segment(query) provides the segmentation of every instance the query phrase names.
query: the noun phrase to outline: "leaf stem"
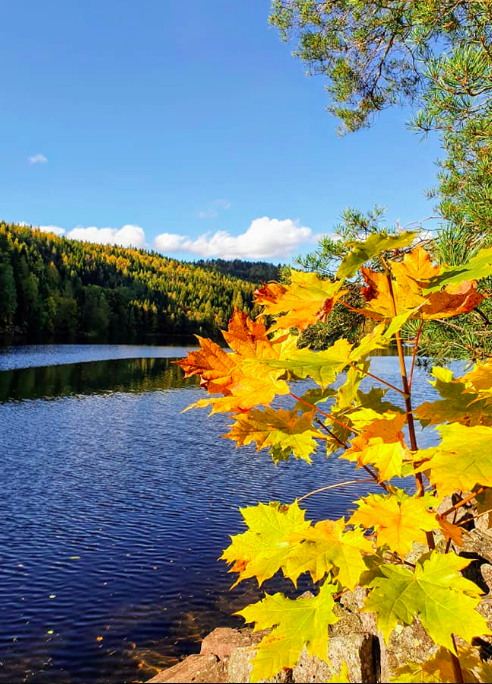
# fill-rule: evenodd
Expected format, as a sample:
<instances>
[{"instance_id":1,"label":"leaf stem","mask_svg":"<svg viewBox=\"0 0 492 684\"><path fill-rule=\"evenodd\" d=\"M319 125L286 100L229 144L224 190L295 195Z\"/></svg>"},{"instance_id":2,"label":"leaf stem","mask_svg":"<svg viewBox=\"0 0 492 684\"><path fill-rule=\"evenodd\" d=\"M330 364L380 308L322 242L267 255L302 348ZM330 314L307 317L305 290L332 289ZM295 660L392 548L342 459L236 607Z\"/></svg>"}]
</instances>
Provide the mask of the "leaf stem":
<instances>
[{"instance_id":1,"label":"leaf stem","mask_svg":"<svg viewBox=\"0 0 492 684\"><path fill-rule=\"evenodd\" d=\"M321 493L325 491L337 488L342 486L346 486L354 484L368 482L372 482L372 479L366 478L362 478L364 479L352 480L343 482L331 485L314 490L308 493L297 499L298 503L303 500L316 494Z\"/></svg>"},{"instance_id":2,"label":"leaf stem","mask_svg":"<svg viewBox=\"0 0 492 684\"><path fill-rule=\"evenodd\" d=\"M405 392L401 389L364 369L356 365L354 361L350 365L354 367L358 371L368 376L385 385L391 389L405 396Z\"/></svg>"},{"instance_id":3,"label":"leaf stem","mask_svg":"<svg viewBox=\"0 0 492 684\"><path fill-rule=\"evenodd\" d=\"M368 466L364 464L362 464L362 466L371 476L374 481L378 484L387 492L388 492L388 488L384 481L378 479L377 475Z\"/></svg>"},{"instance_id":4,"label":"leaf stem","mask_svg":"<svg viewBox=\"0 0 492 684\"><path fill-rule=\"evenodd\" d=\"M464 680L463 675L458 657L454 653L450 651L451 657L452 667L453 665L454 679L457 684L463 684ZM456 639L453 633L450 638L452 638L455 650L457 651Z\"/></svg>"},{"instance_id":5,"label":"leaf stem","mask_svg":"<svg viewBox=\"0 0 492 684\"><path fill-rule=\"evenodd\" d=\"M335 435L335 433L330 430L320 419L316 417L315 420L318 425L328 433L331 438L339 444L339 446L344 447L342 448L348 449L348 445L346 444Z\"/></svg>"},{"instance_id":6,"label":"leaf stem","mask_svg":"<svg viewBox=\"0 0 492 684\"><path fill-rule=\"evenodd\" d=\"M410 373L408 384L409 388L409 391L411 391L415 366L416 359L421 335L424 323L424 320L422 319L416 336L414 344L414 348Z\"/></svg>"}]
</instances>

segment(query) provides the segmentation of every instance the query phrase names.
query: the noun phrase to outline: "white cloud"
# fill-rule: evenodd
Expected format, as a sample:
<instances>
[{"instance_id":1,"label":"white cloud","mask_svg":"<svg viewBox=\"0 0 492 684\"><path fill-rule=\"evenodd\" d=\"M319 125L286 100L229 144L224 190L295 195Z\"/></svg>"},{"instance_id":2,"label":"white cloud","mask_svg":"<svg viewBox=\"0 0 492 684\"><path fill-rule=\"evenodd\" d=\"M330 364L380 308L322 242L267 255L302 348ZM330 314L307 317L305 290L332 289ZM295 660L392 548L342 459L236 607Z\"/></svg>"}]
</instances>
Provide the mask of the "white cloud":
<instances>
[{"instance_id":1,"label":"white cloud","mask_svg":"<svg viewBox=\"0 0 492 684\"><path fill-rule=\"evenodd\" d=\"M146 240L144 231L140 226L128 224L119 229L110 227L98 228L93 226L87 227L77 227L73 229L66 234L67 238L88 242L103 244L112 244L124 247L144 248Z\"/></svg>"},{"instance_id":2,"label":"white cloud","mask_svg":"<svg viewBox=\"0 0 492 684\"><path fill-rule=\"evenodd\" d=\"M42 226L36 226L40 231L45 232L53 233L56 235L61 236L65 234L65 230L62 228L57 226L51 225L46 225Z\"/></svg>"},{"instance_id":3,"label":"white cloud","mask_svg":"<svg viewBox=\"0 0 492 684\"><path fill-rule=\"evenodd\" d=\"M231 204L228 200L224 199L217 199L210 203L206 210L203 210L198 213L199 218L202 219L215 218L219 216L219 211L231 209Z\"/></svg>"},{"instance_id":4,"label":"white cloud","mask_svg":"<svg viewBox=\"0 0 492 684\"><path fill-rule=\"evenodd\" d=\"M48 162L48 159L42 154L34 154L36 155L29 156L29 163L32 164L39 164L39 163L43 164Z\"/></svg>"},{"instance_id":5,"label":"white cloud","mask_svg":"<svg viewBox=\"0 0 492 684\"><path fill-rule=\"evenodd\" d=\"M260 259L269 258L286 258L291 256L300 245L313 240L313 234L311 228L303 226L297 221L290 219L280 220L275 218L264 217L253 220L248 229L242 234L235 236L226 231L218 231L212 234L206 233L193 240L187 236L169 233L162 233L155 238L154 245L157 250L164 252L189 252L205 257L240 258Z\"/></svg>"}]
</instances>

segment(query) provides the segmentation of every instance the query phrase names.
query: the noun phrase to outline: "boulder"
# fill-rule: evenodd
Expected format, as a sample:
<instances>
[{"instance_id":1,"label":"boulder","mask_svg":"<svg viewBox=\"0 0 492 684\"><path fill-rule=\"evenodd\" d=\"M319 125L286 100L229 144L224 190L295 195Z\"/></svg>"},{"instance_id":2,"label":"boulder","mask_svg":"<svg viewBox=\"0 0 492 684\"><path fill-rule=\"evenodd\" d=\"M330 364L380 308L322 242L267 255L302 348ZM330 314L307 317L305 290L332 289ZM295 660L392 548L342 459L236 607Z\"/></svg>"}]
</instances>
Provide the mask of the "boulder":
<instances>
[{"instance_id":1,"label":"boulder","mask_svg":"<svg viewBox=\"0 0 492 684\"><path fill-rule=\"evenodd\" d=\"M219 684L226 683L227 681L224 665L214 655L190 655L180 663L161 672L149 681L149 684L165 683L169 684L180 683L189 683L206 684L212 682Z\"/></svg>"},{"instance_id":2,"label":"boulder","mask_svg":"<svg viewBox=\"0 0 492 684\"><path fill-rule=\"evenodd\" d=\"M216 628L202 641L200 655L214 655L220 660L230 657L233 652L238 648L255 646L261 639L263 635L262 633L253 634L252 630L246 629L240 630L229 628Z\"/></svg>"}]
</instances>

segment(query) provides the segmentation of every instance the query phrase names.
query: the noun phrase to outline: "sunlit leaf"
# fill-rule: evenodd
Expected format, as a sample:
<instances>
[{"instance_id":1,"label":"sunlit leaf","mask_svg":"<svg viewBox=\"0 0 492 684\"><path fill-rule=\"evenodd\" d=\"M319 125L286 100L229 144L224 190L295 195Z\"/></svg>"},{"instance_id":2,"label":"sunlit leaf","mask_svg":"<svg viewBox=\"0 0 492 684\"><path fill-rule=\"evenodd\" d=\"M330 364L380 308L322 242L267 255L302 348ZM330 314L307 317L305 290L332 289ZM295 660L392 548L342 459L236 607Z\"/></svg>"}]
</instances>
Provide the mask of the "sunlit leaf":
<instances>
[{"instance_id":1,"label":"sunlit leaf","mask_svg":"<svg viewBox=\"0 0 492 684\"><path fill-rule=\"evenodd\" d=\"M305 645L309 654L323 660L327 661L328 626L339 621L334 612L335 603L332 596L337 587L325 581L317 596L292 600L280 593L268 595L260 602L250 605L238 613L249 623L255 623L253 631L272 630L258 645L250 681L259 682L274 676L282 669L294 667Z\"/></svg>"}]
</instances>

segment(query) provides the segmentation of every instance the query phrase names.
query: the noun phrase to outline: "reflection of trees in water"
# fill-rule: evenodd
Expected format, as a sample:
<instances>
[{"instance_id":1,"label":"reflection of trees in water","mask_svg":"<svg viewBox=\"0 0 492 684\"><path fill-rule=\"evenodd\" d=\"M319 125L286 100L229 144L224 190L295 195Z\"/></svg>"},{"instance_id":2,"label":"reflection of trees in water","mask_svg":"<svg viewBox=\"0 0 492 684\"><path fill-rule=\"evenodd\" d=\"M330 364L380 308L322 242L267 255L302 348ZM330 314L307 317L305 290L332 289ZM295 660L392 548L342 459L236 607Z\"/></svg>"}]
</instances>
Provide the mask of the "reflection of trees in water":
<instances>
[{"instance_id":1,"label":"reflection of trees in water","mask_svg":"<svg viewBox=\"0 0 492 684\"><path fill-rule=\"evenodd\" d=\"M182 371L171 359L151 358L102 361L19 369L0 372L0 401L33 399L47 397L60 397L80 394L84 395L118 391L135 392L143 392L195 386L198 382L193 378L184 380Z\"/></svg>"}]
</instances>

